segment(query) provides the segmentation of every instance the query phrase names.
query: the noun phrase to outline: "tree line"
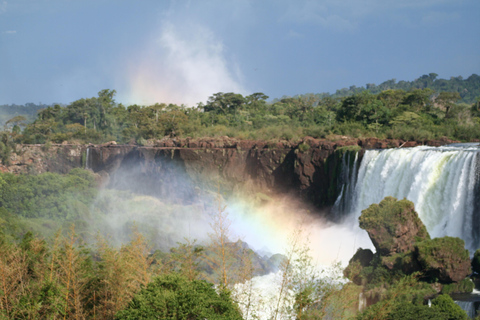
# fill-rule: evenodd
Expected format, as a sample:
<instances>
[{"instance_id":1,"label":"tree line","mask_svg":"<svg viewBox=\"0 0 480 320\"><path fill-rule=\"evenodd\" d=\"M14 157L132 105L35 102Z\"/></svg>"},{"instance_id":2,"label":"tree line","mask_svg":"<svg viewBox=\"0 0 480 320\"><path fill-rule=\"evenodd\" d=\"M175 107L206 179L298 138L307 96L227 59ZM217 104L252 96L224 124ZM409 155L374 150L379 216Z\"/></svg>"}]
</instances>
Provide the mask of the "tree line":
<instances>
[{"instance_id":1,"label":"tree line","mask_svg":"<svg viewBox=\"0 0 480 320\"><path fill-rule=\"evenodd\" d=\"M172 137L205 137L226 136L244 139L274 139L295 140L307 135L316 138L331 138L337 135L356 137L372 137L411 140L426 140L444 137L464 141L474 141L480 139L480 105L479 90L474 86L480 77L473 75L464 81L459 77L449 80L436 79L436 73L421 77L408 85L402 82L388 81L378 86L370 85L365 90L356 88L334 94L308 94L266 101L269 97L259 92L246 96L236 93L215 93L204 103L199 103L194 107L173 104L157 103L150 105L133 105L125 106L114 101L116 90L101 90L96 97L79 99L65 106L55 105L39 110L36 119L29 123L26 117L18 115L6 121L1 135L0 152L7 153L9 144L18 143L32 144L52 142L97 143L115 140L121 143L146 144L150 140ZM459 86L466 80L472 87ZM467 93L478 98L465 99Z\"/></svg>"}]
</instances>

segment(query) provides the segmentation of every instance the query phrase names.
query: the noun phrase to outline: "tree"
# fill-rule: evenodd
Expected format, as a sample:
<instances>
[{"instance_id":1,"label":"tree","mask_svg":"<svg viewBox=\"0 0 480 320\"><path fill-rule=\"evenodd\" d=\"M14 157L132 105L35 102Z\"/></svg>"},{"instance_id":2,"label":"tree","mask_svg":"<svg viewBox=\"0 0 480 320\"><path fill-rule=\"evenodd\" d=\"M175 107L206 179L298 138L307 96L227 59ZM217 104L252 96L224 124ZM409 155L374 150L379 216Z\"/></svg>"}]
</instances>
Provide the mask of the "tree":
<instances>
[{"instance_id":1,"label":"tree","mask_svg":"<svg viewBox=\"0 0 480 320\"><path fill-rule=\"evenodd\" d=\"M128 244L123 246L118 250L113 249L104 239L100 239L98 253L100 260L98 274L99 285L96 291L101 314L104 319L111 319L120 310L124 309L138 291L149 283L151 277L151 273L149 267L152 261L148 256L149 251L146 245L144 237L135 230L133 240Z\"/></svg>"},{"instance_id":2,"label":"tree","mask_svg":"<svg viewBox=\"0 0 480 320\"><path fill-rule=\"evenodd\" d=\"M127 308L118 312L115 318L119 320L124 319L203 319L217 320L224 319L241 320L242 318L238 309L229 296L221 291L218 295L212 284L202 280L190 280L178 274L173 273L157 277L137 294Z\"/></svg>"},{"instance_id":3,"label":"tree","mask_svg":"<svg viewBox=\"0 0 480 320\"><path fill-rule=\"evenodd\" d=\"M4 129L5 131L9 124L11 124L14 126L19 126L17 125L24 126L25 126L25 121L27 120L25 116L19 115L20 116L16 116L5 122Z\"/></svg>"},{"instance_id":4,"label":"tree","mask_svg":"<svg viewBox=\"0 0 480 320\"><path fill-rule=\"evenodd\" d=\"M184 243L178 243L178 247L171 249L171 257L174 262L178 264L177 268L179 273L185 277L190 281L196 280L198 276L199 272L197 269L198 265L198 259L203 251L203 247L199 246L195 246L196 240L192 241L186 238Z\"/></svg>"},{"instance_id":5,"label":"tree","mask_svg":"<svg viewBox=\"0 0 480 320\"><path fill-rule=\"evenodd\" d=\"M356 96L351 96L342 100L342 102L341 106L337 112L337 121L341 121L346 122L355 120L360 111L360 99Z\"/></svg>"},{"instance_id":6,"label":"tree","mask_svg":"<svg viewBox=\"0 0 480 320\"><path fill-rule=\"evenodd\" d=\"M222 290L226 290L231 281L229 271L232 262L233 254L230 246L228 244L230 236L231 238L230 229L231 222L229 219L225 204L224 206L220 193L217 196L217 211L212 216L212 221L210 225L213 232L208 234L211 240L211 245L213 253L212 257L206 257L207 262L216 274L218 282Z\"/></svg>"},{"instance_id":7,"label":"tree","mask_svg":"<svg viewBox=\"0 0 480 320\"><path fill-rule=\"evenodd\" d=\"M431 96L436 92L428 87L427 89L416 89L409 91L403 100L402 104L411 106L414 111L430 111L431 107L432 107Z\"/></svg>"},{"instance_id":8,"label":"tree","mask_svg":"<svg viewBox=\"0 0 480 320\"><path fill-rule=\"evenodd\" d=\"M237 110L245 103L245 98L240 94L236 94L231 92L229 93L224 93L220 92L214 94L207 99L207 103L204 107L204 112L213 112L216 114L220 113L225 114L231 113L236 114Z\"/></svg>"},{"instance_id":9,"label":"tree","mask_svg":"<svg viewBox=\"0 0 480 320\"><path fill-rule=\"evenodd\" d=\"M440 93L436 99L435 102L441 106L445 111L445 118L449 118L449 112L451 109L455 104L457 102L461 99L460 94L457 92L440 92Z\"/></svg>"}]
</instances>

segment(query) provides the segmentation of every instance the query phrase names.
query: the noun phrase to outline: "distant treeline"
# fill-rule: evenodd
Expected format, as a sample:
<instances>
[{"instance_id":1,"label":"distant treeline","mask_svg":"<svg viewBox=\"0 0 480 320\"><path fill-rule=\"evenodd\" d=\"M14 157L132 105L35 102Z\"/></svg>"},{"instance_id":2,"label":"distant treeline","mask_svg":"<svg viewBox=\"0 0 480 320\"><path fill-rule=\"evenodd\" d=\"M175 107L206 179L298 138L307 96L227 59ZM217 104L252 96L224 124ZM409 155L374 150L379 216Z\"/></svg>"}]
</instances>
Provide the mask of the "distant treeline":
<instances>
[{"instance_id":1,"label":"distant treeline","mask_svg":"<svg viewBox=\"0 0 480 320\"><path fill-rule=\"evenodd\" d=\"M99 92L97 97L79 99L64 107L57 104L40 110L35 121L29 123L26 117L16 116L5 122L0 149L2 158L9 153L8 146L17 143L60 143L66 141L82 143L98 143L113 140L123 143L132 142L143 145L149 140L166 137L205 137L226 136L244 139L273 139L296 140L306 135L318 138L332 138L336 135L356 137L372 137L422 141L444 137L464 141L475 141L480 139L480 98L472 103L461 102L474 96L480 97L480 77L474 74L464 81L459 77L448 80L436 80L436 74L431 74L410 82L402 81L396 84L393 79L378 86L368 85L368 90L352 87L348 90L340 90L334 95L308 94L267 101L269 97L260 92L245 96L235 93L214 93L206 102L190 108L173 104L157 103L149 106L135 105L125 106L114 101L116 91L106 89ZM389 88L394 86L407 89ZM439 87L437 91L429 87ZM29 111L35 107L31 105Z\"/></svg>"},{"instance_id":2,"label":"distant treeline","mask_svg":"<svg viewBox=\"0 0 480 320\"><path fill-rule=\"evenodd\" d=\"M353 85L348 88L344 88L337 90L334 94L326 93L314 94L319 99L327 97L340 98L356 94L367 90L374 94L377 94L386 90L402 90L407 91L415 89L422 89L429 88L437 92L458 92L461 98L460 102L467 103L474 103L480 95L480 76L473 74L466 79L461 76L455 77L451 77L450 80L442 79L437 79L438 74L434 73L430 73L430 74L422 76L412 81L402 81L396 82L396 79L388 80L378 85L371 83L367 83L365 87L357 87Z\"/></svg>"},{"instance_id":3,"label":"distant treeline","mask_svg":"<svg viewBox=\"0 0 480 320\"><path fill-rule=\"evenodd\" d=\"M39 111L48 107L50 105L42 104L26 103L25 105L9 104L0 105L0 125L4 126L6 122L16 116L21 116L25 117L27 122L31 122L35 120Z\"/></svg>"}]
</instances>

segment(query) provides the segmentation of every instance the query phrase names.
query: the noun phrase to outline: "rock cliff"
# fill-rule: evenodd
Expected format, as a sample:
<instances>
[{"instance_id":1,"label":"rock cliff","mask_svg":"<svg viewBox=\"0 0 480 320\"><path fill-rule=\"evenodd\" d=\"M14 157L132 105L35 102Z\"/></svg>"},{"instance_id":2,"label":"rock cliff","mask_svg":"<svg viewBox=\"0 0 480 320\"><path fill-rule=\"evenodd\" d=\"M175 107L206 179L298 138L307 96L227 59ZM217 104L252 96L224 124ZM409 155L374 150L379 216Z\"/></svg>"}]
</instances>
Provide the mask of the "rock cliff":
<instances>
[{"instance_id":1,"label":"rock cliff","mask_svg":"<svg viewBox=\"0 0 480 320\"><path fill-rule=\"evenodd\" d=\"M139 188L147 192L153 188L181 188L185 181L194 189L187 191L187 195L194 196L196 188L222 189L226 192L243 192L268 194L273 193L292 193L318 207L331 206L337 197L336 183L341 167L341 162L337 152L347 146L357 146L362 150L376 148L409 147L425 144L436 146L452 142L447 140L437 141L414 141L367 139L355 139L339 136L333 141L319 140L308 137L296 142L239 140L226 137L221 138L187 139L168 139L149 142L146 146L126 145L118 145L113 142L101 145L18 145L10 157L10 166L1 165L0 170L4 172L23 173L59 172L64 173L75 167L86 167L99 174L99 179L104 183L121 180L118 174L123 169L133 167L137 176L128 183L137 183Z\"/></svg>"}]
</instances>

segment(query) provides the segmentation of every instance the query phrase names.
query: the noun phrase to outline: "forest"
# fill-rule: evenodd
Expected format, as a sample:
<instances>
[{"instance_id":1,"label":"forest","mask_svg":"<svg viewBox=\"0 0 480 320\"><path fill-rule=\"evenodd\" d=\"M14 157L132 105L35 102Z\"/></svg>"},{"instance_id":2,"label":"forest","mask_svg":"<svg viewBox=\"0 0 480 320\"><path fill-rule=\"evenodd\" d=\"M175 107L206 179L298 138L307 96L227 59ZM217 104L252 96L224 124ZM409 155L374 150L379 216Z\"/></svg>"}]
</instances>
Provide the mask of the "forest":
<instances>
[{"instance_id":1,"label":"forest","mask_svg":"<svg viewBox=\"0 0 480 320\"><path fill-rule=\"evenodd\" d=\"M2 145L2 151L9 142L26 144L61 143L65 141L73 143L100 143L110 141L143 145L148 141L165 137L206 137L225 136L243 139L283 140L296 140L302 137L327 138L333 134L354 137L372 137L424 141L443 137L463 141L472 141L480 139L480 77L474 74L466 80L455 78L448 80L437 79L434 73L411 82L387 81L377 86L371 85L366 89L358 88L343 89L334 94L307 94L266 101L270 98L261 92L246 96L236 93L215 93L205 102L189 108L182 105L159 103L147 106L135 105L125 106L115 102L115 90L101 90L97 97L83 98L64 106L58 104L41 109L32 123L27 116L19 114L5 121Z\"/></svg>"}]
</instances>

